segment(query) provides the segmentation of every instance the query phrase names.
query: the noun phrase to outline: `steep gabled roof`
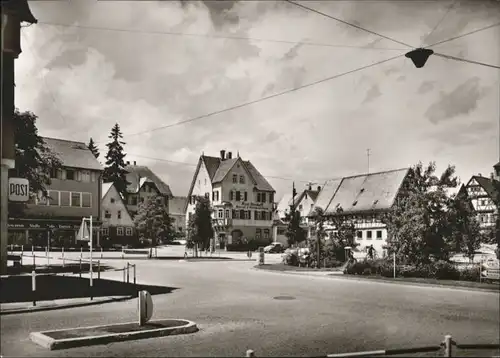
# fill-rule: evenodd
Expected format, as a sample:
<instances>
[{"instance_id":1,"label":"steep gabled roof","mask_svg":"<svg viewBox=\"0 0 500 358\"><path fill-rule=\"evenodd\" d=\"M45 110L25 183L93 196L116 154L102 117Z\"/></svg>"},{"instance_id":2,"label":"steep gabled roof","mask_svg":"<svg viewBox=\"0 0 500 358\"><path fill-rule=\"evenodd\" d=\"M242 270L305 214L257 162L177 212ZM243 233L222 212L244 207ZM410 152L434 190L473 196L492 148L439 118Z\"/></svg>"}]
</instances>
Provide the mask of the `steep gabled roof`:
<instances>
[{"instance_id":1,"label":"steep gabled roof","mask_svg":"<svg viewBox=\"0 0 500 358\"><path fill-rule=\"evenodd\" d=\"M324 211L327 209L342 181L342 178L337 178L335 179L331 179L326 181L322 186L322 188L317 197L315 203L309 212L309 216L313 216L315 212L316 208L320 208Z\"/></svg>"},{"instance_id":2,"label":"steep gabled roof","mask_svg":"<svg viewBox=\"0 0 500 358\"><path fill-rule=\"evenodd\" d=\"M148 181L153 182L159 191L162 195L173 196L169 186L164 182L146 166L129 165L125 168L128 172L126 177L128 182L130 183L127 188L127 191L131 193L137 193L145 182Z\"/></svg>"},{"instance_id":3,"label":"steep gabled roof","mask_svg":"<svg viewBox=\"0 0 500 358\"><path fill-rule=\"evenodd\" d=\"M222 182L227 175L233 167L239 160L239 158L233 158L231 159L226 159L220 162L217 170L213 178L212 179L212 183L215 183Z\"/></svg>"},{"instance_id":4,"label":"steep gabled roof","mask_svg":"<svg viewBox=\"0 0 500 358\"><path fill-rule=\"evenodd\" d=\"M221 160L221 158L202 155L201 159L204 163L210 178L213 182L213 179L219 167Z\"/></svg>"},{"instance_id":5,"label":"steep gabled roof","mask_svg":"<svg viewBox=\"0 0 500 358\"><path fill-rule=\"evenodd\" d=\"M265 178L250 161L243 161L244 164L246 168L252 177L255 183L256 187L256 189L263 191L270 191L275 192L275 190Z\"/></svg>"},{"instance_id":6,"label":"steep gabled roof","mask_svg":"<svg viewBox=\"0 0 500 358\"><path fill-rule=\"evenodd\" d=\"M408 168L394 170L353 176L343 178L343 179L324 213L332 215L335 214L338 207L341 207L345 213L368 212L382 210L387 210L391 208L404 180L408 173Z\"/></svg>"},{"instance_id":7,"label":"steep gabled roof","mask_svg":"<svg viewBox=\"0 0 500 358\"><path fill-rule=\"evenodd\" d=\"M500 196L500 182L494 179L492 179L480 176L473 176L469 181L475 180L486 192L490 198L494 201L496 205L500 205L499 199L500 200L499 194Z\"/></svg>"},{"instance_id":8,"label":"steep gabled roof","mask_svg":"<svg viewBox=\"0 0 500 358\"><path fill-rule=\"evenodd\" d=\"M105 197L107 193L113 185L113 183L111 182L105 182L107 183L102 183L101 198L101 199Z\"/></svg>"},{"instance_id":9,"label":"steep gabled roof","mask_svg":"<svg viewBox=\"0 0 500 358\"><path fill-rule=\"evenodd\" d=\"M319 194L319 191L315 190L305 190L304 193L305 194L310 197L313 202L316 202L317 198Z\"/></svg>"},{"instance_id":10,"label":"steep gabled roof","mask_svg":"<svg viewBox=\"0 0 500 358\"><path fill-rule=\"evenodd\" d=\"M59 157L62 162L63 166L81 169L96 170L101 171L104 169L99 162L94 156L85 143L60 139L46 137L42 137L47 147Z\"/></svg>"}]
</instances>

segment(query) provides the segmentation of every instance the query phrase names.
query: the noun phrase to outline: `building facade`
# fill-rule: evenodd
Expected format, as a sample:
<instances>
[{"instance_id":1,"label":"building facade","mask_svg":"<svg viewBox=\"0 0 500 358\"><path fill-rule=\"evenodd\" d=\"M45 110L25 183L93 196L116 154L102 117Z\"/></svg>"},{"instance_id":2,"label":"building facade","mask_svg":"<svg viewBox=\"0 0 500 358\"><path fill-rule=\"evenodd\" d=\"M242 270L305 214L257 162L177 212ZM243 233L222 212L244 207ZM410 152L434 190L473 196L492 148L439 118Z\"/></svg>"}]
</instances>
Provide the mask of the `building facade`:
<instances>
[{"instance_id":1,"label":"building facade","mask_svg":"<svg viewBox=\"0 0 500 358\"><path fill-rule=\"evenodd\" d=\"M209 199L213 210L212 216L216 242L220 244L231 244L245 239L272 240L273 211L275 190L273 188L250 161L244 161L239 155L233 159L232 153L221 150L220 157L200 156L196 170L189 190L186 208L186 223L195 211L197 196L203 196Z\"/></svg>"},{"instance_id":2,"label":"building facade","mask_svg":"<svg viewBox=\"0 0 500 358\"><path fill-rule=\"evenodd\" d=\"M172 219L172 225L175 230L178 234L185 234L186 228L186 214L185 210L187 201L187 197L177 197L175 196L170 199L169 204L169 215Z\"/></svg>"},{"instance_id":3,"label":"building facade","mask_svg":"<svg viewBox=\"0 0 500 358\"><path fill-rule=\"evenodd\" d=\"M128 171L126 178L129 183L127 190L127 197L123 199L131 216L133 219L137 212L140 204L156 196L160 196L162 201L167 211L169 207L169 201L173 196L169 186L164 182L151 170L145 166L139 166L134 161L132 166L128 161L125 169Z\"/></svg>"},{"instance_id":4,"label":"building facade","mask_svg":"<svg viewBox=\"0 0 500 358\"><path fill-rule=\"evenodd\" d=\"M101 246L111 246L117 244L124 245L133 244L136 240L135 226L122 197L112 183L102 183L101 219L102 223L101 236Z\"/></svg>"},{"instance_id":5,"label":"building facade","mask_svg":"<svg viewBox=\"0 0 500 358\"><path fill-rule=\"evenodd\" d=\"M461 187L461 191L465 190L470 198L479 222L481 230L485 232L491 230L495 225L498 212L498 208L500 204L500 163L498 163L494 166L495 172L491 174L489 178L485 177L480 174L471 177L467 184Z\"/></svg>"},{"instance_id":6,"label":"building facade","mask_svg":"<svg viewBox=\"0 0 500 358\"><path fill-rule=\"evenodd\" d=\"M368 246L373 246L377 254L381 257L385 255L385 246L387 242L387 230L385 225L381 220L381 216L390 211L400 192L408 173L409 169L405 168L396 170L352 176L325 182L309 215L312 220L316 206L321 208L327 218L341 215L344 219L353 223L356 229L357 250L365 253ZM326 231L336 235L336 229L331 220L325 224ZM310 237L314 237L314 226L310 225ZM338 208L342 208L342 213L338 214Z\"/></svg>"},{"instance_id":7,"label":"building facade","mask_svg":"<svg viewBox=\"0 0 500 358\"><path fill-rule=\"evenodd\" d=\"M48 198L43 198L41 194L33 195L21 217L9 217L9 243L18 244L33 244L37 246L46 246L49 242L52 246L69 245L87 245L86 241L78 243L78 232L83 217L93 217L94 241L98 244L99 236L101 209L101 180L103 168L84 143L52 138L43 138L47 146L58 156L62 163L62 168L51 173L51 185L47 187L48 191ZM13 171L12 176L17 175Z\"/></svg>"}]
</instances>

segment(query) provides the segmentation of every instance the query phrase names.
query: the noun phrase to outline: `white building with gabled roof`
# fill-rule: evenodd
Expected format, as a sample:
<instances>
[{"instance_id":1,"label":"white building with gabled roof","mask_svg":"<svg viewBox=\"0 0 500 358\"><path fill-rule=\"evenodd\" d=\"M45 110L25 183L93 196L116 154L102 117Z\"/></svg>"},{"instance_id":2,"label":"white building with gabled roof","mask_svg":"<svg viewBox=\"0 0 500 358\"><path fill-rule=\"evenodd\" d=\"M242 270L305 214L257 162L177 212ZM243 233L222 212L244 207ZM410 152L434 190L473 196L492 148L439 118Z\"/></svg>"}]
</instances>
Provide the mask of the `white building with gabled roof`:
<instances>
[{"instance_id":1,"label":"white building with gabled roof","mask_svg":"<svg viewBox=\"0 0 500 358\"><path fill-rule=\"evenodd\" d=\"M132 218L122 197L112 183L102 183L102 197L101 201L102 213L101 219L102 223L101 236L102 234L101 246L106 246L106 244L116 244L123 245L132 244L136 237L135 226Z\"/></svg>"},{"instance_id":2,"label":"white building with gabled roof","mask_svg":"<svg viewBox=\"0 0 500 358\"><path fill-rule=\"evenodd\" d=\"M239 155L233 159L232 153L221 150L220 157L216 157L201 155L196 168L189 191L186 204L186 224L196 208L196 196L204 196L210 199L213 210L213 223L216 237L218 242L231 244L240 239L252 238L272 241L273 210L275 190L250 161L244 161Z\"/></svg>"}]
</instances>

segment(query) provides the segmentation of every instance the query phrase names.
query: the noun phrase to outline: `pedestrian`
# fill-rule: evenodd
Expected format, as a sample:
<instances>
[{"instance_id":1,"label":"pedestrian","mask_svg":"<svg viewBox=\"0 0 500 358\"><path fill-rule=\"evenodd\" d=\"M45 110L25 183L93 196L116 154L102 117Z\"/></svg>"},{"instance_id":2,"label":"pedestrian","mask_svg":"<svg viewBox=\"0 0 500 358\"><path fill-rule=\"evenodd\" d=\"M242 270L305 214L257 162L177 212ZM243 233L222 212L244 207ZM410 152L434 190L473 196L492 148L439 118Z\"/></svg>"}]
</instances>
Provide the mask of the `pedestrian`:
<instances>
[{"instance_id":1,"label":"pedestrian","mask_svg":"<svg viewBox=\"0 0 500 358\"><path fill-rule=\"evenodd\" d=\"M374 249L373 245L370 245L368 248L368 256L370 260L373 260L374 254Z\"/></svg>"}]
</instances>

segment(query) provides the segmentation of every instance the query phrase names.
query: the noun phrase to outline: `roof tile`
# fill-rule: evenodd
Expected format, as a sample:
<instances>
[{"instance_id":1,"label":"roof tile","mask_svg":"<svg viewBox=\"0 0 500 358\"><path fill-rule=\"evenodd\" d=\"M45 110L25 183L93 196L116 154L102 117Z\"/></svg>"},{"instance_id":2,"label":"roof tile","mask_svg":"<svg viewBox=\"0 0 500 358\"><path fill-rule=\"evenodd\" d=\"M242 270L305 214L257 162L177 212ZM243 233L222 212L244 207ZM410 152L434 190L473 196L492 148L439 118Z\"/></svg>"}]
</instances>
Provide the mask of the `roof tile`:
<instances>
[{"instance_id":1,"label":"roof tile","mask_svg":"<svg viewBox=\"0 0 500 358\"><path fill-rule=\"evenodd\" d=\"M59 157L62 162L63 166L76 168L102 171L103 167L88 148L85 143L60 139L46 137L42 137L47 147L48 147Z\"/></svg>"},{"instance_id":2,"label":"roof tile","mask_svg":"<svg viewBox=\"0 0 500 358\"><path fill-rule=\"evenodd\" d=\"M146 166L128 165L125 169L129 172L126 177L129 184L126 191L134 193L138 191L142 185L146 180L152 181L156 186L162 195L173 196L169 186L164 182Z\"/></svg>"}]
</instances>

